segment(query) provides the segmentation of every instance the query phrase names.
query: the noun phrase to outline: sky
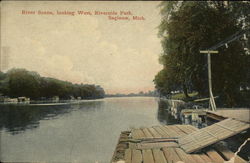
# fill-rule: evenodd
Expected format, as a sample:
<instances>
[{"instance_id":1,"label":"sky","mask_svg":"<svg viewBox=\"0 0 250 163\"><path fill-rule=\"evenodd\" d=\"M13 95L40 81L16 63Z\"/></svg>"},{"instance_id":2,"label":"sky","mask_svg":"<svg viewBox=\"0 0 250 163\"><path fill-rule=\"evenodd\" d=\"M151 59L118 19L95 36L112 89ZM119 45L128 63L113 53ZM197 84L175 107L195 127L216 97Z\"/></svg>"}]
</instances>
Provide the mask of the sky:
<instances>
[{"instance_id":1,"label":"sky","mask_svg":"<svg viewBox=\"0 0 250 163\"><path fill-rule=\"evenodd\" d=\"M59 2L19 1L10 1L8 2L1 2L1 55L6 57L2 62L9 62L4 71L13 68L24 68L31 71L36 71L42 76L51 77L76 83L93 84L101 85L105 90L106 93L134 93L142 91L154 90L153 78L162 67L158 61L159 56L162 52L160 40L157 36L158 31L157 27L160 23L161 18L158 6L160 2L139 2L135 1L129 2L119 1L93 2L81 1L69 2L65 1ZM106 12L117 12L117 15L111 16L128 17L130 20L115 20L106 15L95 15L95 11ZM79 15L77 11L85 11L93 15ZM133 19L133 16L138 16L141 20ZM75 12L74 16L66 13ZM53 12L53 15L43 13ZM65 14L57 14L58 11Z\"/></svg>"}]
</instances>

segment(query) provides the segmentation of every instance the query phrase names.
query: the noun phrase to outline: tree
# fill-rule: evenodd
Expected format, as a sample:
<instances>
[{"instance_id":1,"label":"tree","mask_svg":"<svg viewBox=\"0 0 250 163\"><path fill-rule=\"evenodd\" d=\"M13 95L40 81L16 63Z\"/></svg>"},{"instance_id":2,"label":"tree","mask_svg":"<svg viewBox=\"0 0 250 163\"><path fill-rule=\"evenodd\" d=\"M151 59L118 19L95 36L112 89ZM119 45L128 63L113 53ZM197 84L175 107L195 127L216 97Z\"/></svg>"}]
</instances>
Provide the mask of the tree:
<instances>
[{"instance_id":1,"label":"tree","mask_svg":"<svg viewBox=\"0 0 250 163\"><path fill-rule=\"evenodd\" d=\"M177 85L182 86L184 94L188 97L188 87L197 91L200 96L208 96L207 82L207 60L205 55L198 53L202 49L206 49L212 46L238 31L241 30L242 26L239 22L239 18L243 15L239 14L237 20L235 12L233 13L236 9L221 2L196 2L198 1L189 2L185 1L181 2L174 1L176 2L162 2L161 7L162 21L159 27L159 36L162 40L163 53L161 57L161 62L164 66L166 78L162 77L160 79L175 81ZM224 47L219 49L219 54L212 56L212 76L215 94L221 95L225 100L228 105L232 106L236 104L238 94L240 85L240 81L244 80L246 73L246 62L244 59L244 53L242 44L239 42L233 42L228 49ZM171 84L171 82L163 81L167 84ZM160 87L159 86L156 82L156 87ZM169 88L174 89L169 86L165 88Z\"/></svg>"},{"instance_id":2,"label":"tree","mask_svg":"<svg viewBox=\"0 0 250 163\"><path fill-rule=\"evenodd\" d=\"M76 98L80 97L84 99L88 99L103 98L105 94L104 90L101 86L97 85L77 84L73 84L70 82L60 80L52 78L42 77L36 72L28 71L24 69L12 69L5 73L0 73L0 93L12 97L17 97L24 96L29 97L32 99L37 99L42 97L49 98L54 96L58 96L62 99L70 99L72 96Z\"/></svg>"},{"instance_id":3,"label":"tree","mask_svg":"<svg viewBox=\"0 0 250 163\"><path fill-rule=\"evenodd\" d=\"M13 69L7 72L8 78L8 82L9 92L8 92L11 97L15 97L24 96L34 98L38 98L40 95L39 89L40 83L39 78L40 80L40 75L35 72L29 72L24 69Z\"/></svg>"},{"instance_id":4,"label":"tree","mask_svg":"<svg viewBox=\"0 0 250 163\"><path fill-rule=\"evenodd\" d=\"M0 71L0 95L5 94L7 94L9 90L8 89L8 82L6 78L7 75L5 75L7 74Z\"/></svg>"}]
</instances>

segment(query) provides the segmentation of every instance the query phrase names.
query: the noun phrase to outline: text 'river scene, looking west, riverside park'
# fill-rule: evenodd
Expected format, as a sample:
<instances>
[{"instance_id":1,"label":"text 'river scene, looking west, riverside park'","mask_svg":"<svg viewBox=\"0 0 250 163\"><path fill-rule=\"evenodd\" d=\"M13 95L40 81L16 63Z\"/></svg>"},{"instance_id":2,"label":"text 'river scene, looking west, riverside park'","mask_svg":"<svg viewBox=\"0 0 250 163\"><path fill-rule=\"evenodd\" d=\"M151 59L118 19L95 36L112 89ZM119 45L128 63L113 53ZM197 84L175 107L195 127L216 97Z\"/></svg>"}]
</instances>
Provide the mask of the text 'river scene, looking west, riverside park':
<instances>
[{"instance_id":1,"label":"text 'river scene, looking west, riverside park'","mask_svg":"<svg viewBox=\"0 0 250 163\"><path fill-rule=\"evenodd\" d=\"M64 1L60 2L48 1L1 1L1 42L0 65L0 162L68 162L93 163L241 163L250 161L250 46L249 40L250 20L250 3L246 1L108 1L101 2L93 1Z\"/></svg>"}]
</instances>

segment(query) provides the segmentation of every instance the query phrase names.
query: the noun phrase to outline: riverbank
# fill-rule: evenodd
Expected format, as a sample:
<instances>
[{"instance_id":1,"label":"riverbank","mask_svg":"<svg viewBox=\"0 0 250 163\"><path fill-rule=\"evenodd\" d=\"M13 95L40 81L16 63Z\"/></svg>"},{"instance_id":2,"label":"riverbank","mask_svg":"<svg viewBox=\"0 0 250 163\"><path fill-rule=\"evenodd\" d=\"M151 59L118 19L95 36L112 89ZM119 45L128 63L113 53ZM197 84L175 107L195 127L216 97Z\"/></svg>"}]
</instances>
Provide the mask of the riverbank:
<instances>
[{"instance_id":1,"label":"riverbank","mask_svg":"<svg viewBox=\"0 0 250 163\"><path fill-rule=\"evenodd\" d=\"M107 97L95 99L90 99L72 100L60 100L56 102L54 102L50 100L32 100L28 102L4 102L6 103L0 102L0 105L21 105L38 106L46 106L63 105L68 105L79 104L87 102L96 101L104 101L104 99L119 99L136 98L157 98L158 100L158 97L152 96L124 96L120 97L116 96L117 97Z\"/></svg>"},{"instance_id":2,"label":"riverbank","mask_svg":"<svg viewBox=\"0 0 250 163\"><path fill-rule=\"evenodd\" d=\"M250 108L217 108L217 111L212 111L207 108L199 108L194 104L185 102L180 100L176 100L162 99L161 101L162 105L170 114L174 116L176 120L181 121L182 124L189 124L194 126L198 128L203 128L223 120L227 118L238 119L236 120L243 121L249 123ZM231 150L235 152L238 148L248 136L250 131L249 129L244 133L242 133L224 140L224 142L229 148ZM247 143L246 147L241 150L240 155L242 158L247 159L249 151L246 150L250 148L250 143Z\"/></svg>"},{"instance_id":3,"label":"riverbank","mask_svg":"<svg viewBox=\"0 0 250 163\"><path fill-rule=\"evenodd\" d=\"M66 105L79 104L87 102L96 101L101 101L105 98L100 98L102 99L92 99L76 100L61 100L57 102L45 101L35 101L25 102L7 103L0 103L0 105L22 105L37 106L45 106L60 105Z\"/></svg>"}]
</instances>

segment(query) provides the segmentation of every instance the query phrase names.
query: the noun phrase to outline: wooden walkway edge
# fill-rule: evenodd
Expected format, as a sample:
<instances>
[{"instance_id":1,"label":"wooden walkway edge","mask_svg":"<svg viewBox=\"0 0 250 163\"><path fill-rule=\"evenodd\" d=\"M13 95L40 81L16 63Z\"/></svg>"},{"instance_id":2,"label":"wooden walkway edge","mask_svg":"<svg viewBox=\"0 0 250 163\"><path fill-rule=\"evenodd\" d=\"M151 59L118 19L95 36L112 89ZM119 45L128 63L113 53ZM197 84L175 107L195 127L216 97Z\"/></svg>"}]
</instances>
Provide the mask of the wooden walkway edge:
<instances>
[{"instance_id":1,"label":"wooden walkway edge","mask_svg":"<svg viewBox=\"0 0 250 163\"><path fill-rule=\"evenodd\" d=\"M190 125L170 125L168 126L155 126L148 128L140 128L125 132L122 132L112 159L111 162L114 163L120 163L124 162L129 163L174 163L180 161L187 163L222 163L232 158L235 154L232 152L222 145L222 146L215 145L208 148L203 149L197 153L187 153L178 143L178 141L190 135L194 135L200 130ZM246 161L240 157L238 155L235 160L235 163L246 163ZM210 133L206 132L207 136L213 138L218 135L211 136L215 133ZM236 128L240 123L236 122L234 125ZM204 143L208 140L211 139L206 139ZM217 125L216 127L222 127ZM221 124L224 125L224 123Z\"/></svg>"},{"instance_id":2,"label":"wooden walkway edge","mask_svg":"<svg viewBox=\"0 0 250 163\"><path fill-rule=\"evenodd\" d=\"M229 118L227 119L196 131L192 133L182 137L178 140L178 142L181 148L187 153L195 152L196 151L203 148L227 138L235 135L249 128L250 128L250 124L245 122L243 122Z\"/></svg>"}]
</instances>

